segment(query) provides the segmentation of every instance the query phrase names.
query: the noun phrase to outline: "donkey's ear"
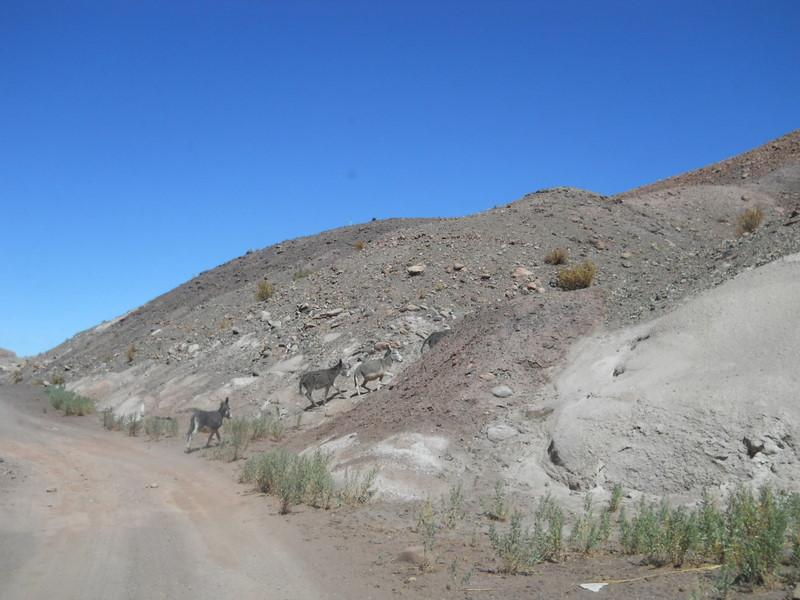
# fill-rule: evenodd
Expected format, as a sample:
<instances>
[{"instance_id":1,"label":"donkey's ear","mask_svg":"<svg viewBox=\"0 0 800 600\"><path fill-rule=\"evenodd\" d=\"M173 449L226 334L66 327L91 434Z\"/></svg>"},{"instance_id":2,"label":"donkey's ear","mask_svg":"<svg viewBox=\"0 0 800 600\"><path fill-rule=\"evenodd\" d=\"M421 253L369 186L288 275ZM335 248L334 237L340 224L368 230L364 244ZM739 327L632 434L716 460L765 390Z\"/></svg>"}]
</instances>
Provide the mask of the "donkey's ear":
<instances>
[{"instance_id":1,"label":"donkey's ear","mask_svg":"<svg viewBox=\"0 0 800 600\"><path fill-rule=\"evenodd\" d=\"M229 399L230 398L226 397L224 403L224 404L228 405L229 403Z\"/></svg>"}]
</instances>

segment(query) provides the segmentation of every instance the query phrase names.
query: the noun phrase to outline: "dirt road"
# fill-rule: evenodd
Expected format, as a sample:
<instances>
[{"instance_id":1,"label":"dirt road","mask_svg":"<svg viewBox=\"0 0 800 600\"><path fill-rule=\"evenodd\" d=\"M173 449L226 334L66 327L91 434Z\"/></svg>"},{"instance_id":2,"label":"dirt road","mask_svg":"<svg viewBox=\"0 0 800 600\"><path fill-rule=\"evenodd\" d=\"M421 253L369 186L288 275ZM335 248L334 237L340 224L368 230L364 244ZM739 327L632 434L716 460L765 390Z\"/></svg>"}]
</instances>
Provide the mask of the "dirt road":
<instances>
[{"instance_id":1,"label":"dirt road","mask_svg":"<svg viewBox=\"0 0 800 600\"><path fill-rule=\"evenodd\" d=\"M18 386L0 387L0 529L0 599L40 598L85 599L142 598L253 598L298 599L371 597L340 562L300 535L291 522L275 514L274 506L265 499L246 494L234 481L230 468L182 452L179 442L153 443L100 429L95 417L63 417L48 407L39 390Z\"/></svg>"}]
</instances>

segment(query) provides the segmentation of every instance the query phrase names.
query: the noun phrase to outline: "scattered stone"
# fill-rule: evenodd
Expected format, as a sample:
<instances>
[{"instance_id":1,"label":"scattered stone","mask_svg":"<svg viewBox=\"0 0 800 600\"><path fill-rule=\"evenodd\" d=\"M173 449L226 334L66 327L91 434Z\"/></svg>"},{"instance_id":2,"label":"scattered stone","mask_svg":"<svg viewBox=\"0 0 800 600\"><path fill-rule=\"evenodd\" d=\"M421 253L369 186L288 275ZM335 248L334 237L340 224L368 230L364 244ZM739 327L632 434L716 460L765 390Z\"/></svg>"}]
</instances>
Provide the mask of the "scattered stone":
<instances>
[{"instance_id":1,"label":"scattered stone","mask_svg":"<svg viewBox=\"0 0 800 600\"><path fill-rule=\"evenodd\" d=\"M410 276L415 276L420 275L425 272L426 268L425 264L418 264L407 267L407 271Z\"/></svg>"},{"instance_id":2,"label":"scattered stone","mask_svg":"<svg viewBox=\"0 0 800 600\"><path fill-rule=\"evenodd\" d=\"M479 373L479 378L485 381L490 381L495 379L495 375L493 373L489 372L485 372L480 374Z\"/></svg>"},{"instance_id":3,"label":"scattered stone","mask_svg":"<svg viewBox=\"0 0 800 600\"><path fill-rule=\"evenodd\" d=\"M512 390L508 385L499 385L491 389L491 393L496 397L501 398L505 398L509 397L514 394Z\"/></svg>"},{"instance_id":4,"label":"scattered stone","mask_svg":"<svg viewBox=\"0 0 800 600\"><path fill-rule=\"evenodd\" d=\"M157 483L150 483L147 487L151 489L154 489L159 487L159 484Z\"/></svg>"},{"instance_id":5,"label":"scattered stone","mask_svg":"<svg viewBox=\"0 0 800 600\"><path fill-rule=\"evenodd\" d=\"M516 279L526 278L531 276L534 274L527 269L521 266L517 267L512 273L512 277Z\"/></svg>"},{"instance_id":6,"label":"scattered stone","mask_svg":"<svg viewBox=\"0 0 800 600\"><path fill-rule=\"evenodd\" d=\"M457 262L453 264L453 270L457 272L462 271L465 267L465 265L461 263Z\"/></svg>"},{"instance_id":7,"label":"scattered stone","mask_svg":"<svg viewBox=\"0 0 800 600\"><path fill-rule=\"evenodd\" d=\"M403 312L415 312L421 310L421 307L416 305L412 303L410 303L399 309Z\"/></svg>"},{"instance_id":8,"label":"scattered stone","mask_svg":"<svg viewBox=\"0 0 800 600\"><path fill-rule=\"evenodd\" d=\"M487 434L488 439L493 442L500 442L519 434L518 430L511 426L506 424L499 424L488 427Z\"/></svg>"},{"instance_id":9,"label":"scattered stone","mask_svg":"<svg viewBox=\"0 0 800 600\"><path fill-rule=\"evenodd\" d=\"M318 314L316 318L331 318L339 315L344 312L344 308L335 308L323 312Z\"/></svg>"},{"instance_id":10,"label":"scattered stone","mask_svg":"<svg viewBox=\"0 0 800 600\"><path fill-rule=\"evenodd\" d=\"M53 488L48 488L46 489L46 493L53 493L57 492L57 488L55 487L51 487Z\"/></svg>"},{"instance_id":11,"label":"scattered stone","mask_svg":"<svg viewBox=\"0 0 800 600\"><path fill-rule=\"evenodd\" d=\"M795 586L795 587L793 591L792 599L795 600L800 600L800 583Z\"/></svg>"}]
</instances>

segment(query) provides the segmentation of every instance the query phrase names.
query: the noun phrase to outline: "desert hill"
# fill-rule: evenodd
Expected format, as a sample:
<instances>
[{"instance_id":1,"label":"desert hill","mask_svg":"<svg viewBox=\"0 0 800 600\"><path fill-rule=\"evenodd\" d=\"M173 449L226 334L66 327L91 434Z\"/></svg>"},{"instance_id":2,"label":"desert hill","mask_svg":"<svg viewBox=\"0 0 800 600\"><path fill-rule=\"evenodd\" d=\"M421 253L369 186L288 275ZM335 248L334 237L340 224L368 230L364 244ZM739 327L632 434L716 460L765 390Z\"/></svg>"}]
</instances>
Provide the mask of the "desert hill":
<instances>
[{"instance_id":1,"label":"desert hill","mask_svg":"<svg viewBox=\"0 0 800 600\"><path fill-rule=\"evenodd\" d=\"M791 307L800 305L797 262L784 259L800 252L800 129L752 151L705 168L609 198L573 187L542 190L482 213L455 219L394 219L341 228L248 253L199 276L127 314L86 331L26 363L21 373L26 380L58 380L118 411L177 414L191 406L208 407L227 395L238 414L277 409L294 428L289 442L299 449L324 443L340 466L382 464L380 484L386 494L413 498L455 476L501 477L534 494L545 484L566 491L623 482L631 489L657 493L692 492L736 478L800 478L793 444L800 434L790 407L796 387L789 362L800 353ZM346 392L314 411L297 391L299 374L343 359L353 365L392 346L405 358L390 369L396 374L383 389L357 397L351 377L337 382ZM555 248L569 249L568 266L591 260L598 269L592 288L563 292L555 283L559 267L544 259ZM740 236L736 218L749 207L763 210L763 223L752 233ZM423 337L446 327L453 332L426 354L420 352ZM728 433L698 450L698 440L722 427ZM778 451L752 453L743 440ZM259 282L269 282L262 299L256 297ZM745 343L749 352L727 352ZM675 368L653 369L670 360ZM656 383L674 391L655 392ZM781 385L763 382L783 377ZM661 474L649 475L657 463Z\"/></svg>"}]
</instances>

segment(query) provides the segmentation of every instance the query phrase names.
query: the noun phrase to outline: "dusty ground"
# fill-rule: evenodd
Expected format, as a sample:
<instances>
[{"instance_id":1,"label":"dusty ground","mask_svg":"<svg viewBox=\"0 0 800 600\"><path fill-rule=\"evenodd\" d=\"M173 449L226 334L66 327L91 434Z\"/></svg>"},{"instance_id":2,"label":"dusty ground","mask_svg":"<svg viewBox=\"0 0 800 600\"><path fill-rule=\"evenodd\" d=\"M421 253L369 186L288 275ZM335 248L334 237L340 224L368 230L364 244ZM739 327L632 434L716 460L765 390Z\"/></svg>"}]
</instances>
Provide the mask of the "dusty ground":
<instances>
[{"instance_id":1,"label":"dusty ground","mask_svg":"<svg viewBox=\"0 0 800 600\"><path fill-rule=\"evenodd\" d=\"M179 440L148 441L102 430L95 417L64 417L49 409L40 391L22 386L0 386L0 563L0 598L10 598L286 598L466 598L470 599L591 598L595 595L579 588L579 583L630 580L611 584L596 597L629 600L637 598L671 599L709 592L713 586L713 574L643 567L633 558L610 554L590 558L566 557L563 563L538 565L529 575L509 576L492 573L496 566L487 542L488 519L481 515L480 502L467 501L467 515L454 529L437 532L432 571L423 573L415 563L400 559L403 552L420 544L412 505L382 503L323 511L298 506L290 516L278 516L273 501L234 482L239 466L209 461L199 452L184 454ZM785 598L786 592L781 586L758 592L758 598Z\"/></svg>"},{"instance_id":2,"label":"dusty ground","mask_svg":"<svg viewBox=\"0 0 800 600\"><path fill-rule=\"evenodd\" d=\"M66 418L49 411L40 391L10 385L0 388L0 522L0 597L9 599L32 598L265 598L332 598L375 597L348 559L298 534L292 522L275 515L274 507L236 484L231 471L195 455L184 455L178 443L152 443L101 430L96 417Z\"/></svg>"}]
</instances>

